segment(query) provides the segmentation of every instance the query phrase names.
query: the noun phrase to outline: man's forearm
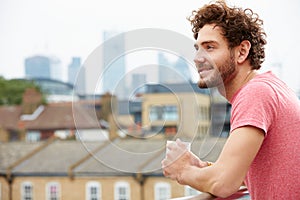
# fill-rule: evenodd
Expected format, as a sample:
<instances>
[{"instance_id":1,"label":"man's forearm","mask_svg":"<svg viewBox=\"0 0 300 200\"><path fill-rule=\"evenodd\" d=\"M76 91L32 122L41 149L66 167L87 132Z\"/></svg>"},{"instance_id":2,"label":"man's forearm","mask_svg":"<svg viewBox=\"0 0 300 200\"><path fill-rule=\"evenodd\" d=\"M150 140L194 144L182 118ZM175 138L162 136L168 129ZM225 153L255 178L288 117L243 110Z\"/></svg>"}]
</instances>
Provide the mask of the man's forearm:
<instances>
[{"instance_id":1,"label":"man's forearm","mask_svg":"<svg viewBox=\"0 0 300 200\"><path fill-rule=\"evenodd\" d=\"M181 184L188 185L200 191L205 192L212 193L213 189L213 185L215 179L213 173L212 175L212 170L207 169L210 167L203 167L200 169L196 166L189 166L189 167L185 169L181 175L179 176L177 181ZM206 162L205 163L207 166Z\"/></svg>"},{"instance_id":2,"label":"man's forearm","mask_svg":"<svg viewBox=\"0 0 300 200\"><path fill-rule=\"evenodd\" d=\"M230 195L238 190L240 186L236 187L235 186L228 177L226 179L226 173L222 173L223 169L222 170L220 165L215 164L199 169L198 167L194 166L190 166L184 170L182 174L179 177L177 181L181 184L185 184L191 186L191 187L203 192L206 192L219 197L226 197Z\"/></svg>"}]
</instances>

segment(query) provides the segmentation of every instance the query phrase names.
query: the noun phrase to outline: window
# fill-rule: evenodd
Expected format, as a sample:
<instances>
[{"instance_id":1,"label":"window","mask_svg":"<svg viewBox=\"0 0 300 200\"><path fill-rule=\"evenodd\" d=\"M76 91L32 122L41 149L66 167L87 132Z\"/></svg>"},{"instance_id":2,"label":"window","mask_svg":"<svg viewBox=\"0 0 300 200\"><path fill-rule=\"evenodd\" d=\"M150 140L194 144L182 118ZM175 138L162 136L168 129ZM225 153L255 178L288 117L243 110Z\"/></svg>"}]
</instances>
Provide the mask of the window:
<instances>
[{"instance_id":1,"label":"window","mask_svg":"<svg viewBox=\"0 0 300 200\"><path fill-rule=\"evenodd\" d=\"M193 196L201 193L201 192L189 186L185 186L185 196Z\"/></svg>"},{"instance_id":2,"label":"window","mask_svg":"<svg viewBox=\"0 0 300 200\"><path fill-rule=\"evenodd\" d=\"M209 120L209 112L208 107L204 106L200 106L199 109L199 119L202 120Z\"/></svg>"},{"instance_id":3,"label":"window","mask_svg":"<svg viewBox=\"0 0 300 200\"><path fill-rule=\"evenodd\" d=\"M160 183L156 183L155 186L154 190L155 194L155 200L166 200L171 198L171 188L169 183L159 182Z\"/></svg>"},{"instance_id":4,"label":"window","mask_svg":"<svg viewBox=\"0 0 300 200\"><path fill-rule=\"evenodd\" d=\"M60 184L56 182L49 182L51 183L47 183L46 188L46 199L49 200L59 200L60 198Z\"/></svg>"},{"instance_id":5,"label":"window","mask_svg":"<svg viewBox=\"0 0 300 200\"><path fill-rule=\"evenodd\" d=\"M0 200L2 199L2 190L1 186L2 186L0 182Z\"/></svg>"},{"instance_id":6,"label":"window","mask_svg":"<svg viewBox=\"0 0 300 200\"><path fill-rule=\"evenodd\" d=\"M33 200L33 186L31 182L23 182L21 188L21 199L24 200Z\"/></svg>"},{"instance_id":7,"label":"window","mask_svg":"<svg viewBox=\"0 0 300 200\"><path fill-rule=\"evenodd\" d=\"M175 105L163 105L165 106L158 105L154 105L150 107L149 117L151 121L156 121L163 120L174 121L178 120L178 115L177 106Z\"/></svg>"},{"instance_id":8,"label":"window","mask_svg":"<svg viewBox=\"0 0 300 200\"><path fill-rule=\"evenodd\" d=\"M94 181L93 181L86 183L86 200L100 200L101 198L101 187L99 183Z\"/></svg>"},{"instance_id":9,"label":"window","mask_svg":"<svg viewBox=\"0 0 300 200\"><path fill-rule=\"evenodd\" d=\"M26 141L29 142L33 142L40 141L41 137L41 136L40 132L36 131L28 131L26 135Z\"/></svg>"},{"instance_id":10,"label":"window","mask_svg":"<svg viewBox=\"0 0 300 200\"><path fill-rule=\"evenodd\" d=\"M130 198L130 188L128 183L126 182L117 182L115 185L115 193L114 191L115 200L129 200Z\"/></svg>"},{"instance_id":11,"label":"window","mask_svg":"<svg viewBox=\"0 0 300 200\"><path fill-rule=\"evenodd\" d=\"M204 135L208 134L209 128L207 125L202 125L198 126L198 132L200 135Z\"/></svg>"}]
</instances>

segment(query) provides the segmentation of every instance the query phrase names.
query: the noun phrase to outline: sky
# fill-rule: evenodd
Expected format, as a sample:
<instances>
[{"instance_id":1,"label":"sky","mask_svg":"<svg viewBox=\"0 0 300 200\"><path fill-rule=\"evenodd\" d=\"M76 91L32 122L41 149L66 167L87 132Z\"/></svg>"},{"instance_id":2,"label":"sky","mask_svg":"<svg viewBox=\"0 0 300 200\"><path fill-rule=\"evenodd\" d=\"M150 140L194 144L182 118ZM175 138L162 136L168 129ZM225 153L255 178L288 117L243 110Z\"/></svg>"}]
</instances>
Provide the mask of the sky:
<instances>
[{"instance_id":1,"label":"sky","mask_svg":"<svg viewBox=\"0 0 300 200\"><path fill-rule=\"evenodd\" d=\"M190 15L191 11L200 7L210 1L196 0L175 1L171 0L153 0L149 1L141 0L47 0L0 0L0 75L8 79L24 77L24 58L36 55L50 55L59 58L65 68L70 63L73 56L79 56L84 61L97 47L103 43L102 33L106 30L112 30L123 32L143 28L157 28L166 29L183 34L192 39L191 27L186 18ZM264 21L264 28L267 33L266 60L263 66L263 70L273 69L292 89L298 92L300 88L300 66L297 47L300 42L299 36L300 32L300 14L297 10L300 6L300 0L290 0L286 1L278 0L269 1L263 0L229 0L229 4L244 7L249 7L259 14Z\"/></svg>"}]
</instances>

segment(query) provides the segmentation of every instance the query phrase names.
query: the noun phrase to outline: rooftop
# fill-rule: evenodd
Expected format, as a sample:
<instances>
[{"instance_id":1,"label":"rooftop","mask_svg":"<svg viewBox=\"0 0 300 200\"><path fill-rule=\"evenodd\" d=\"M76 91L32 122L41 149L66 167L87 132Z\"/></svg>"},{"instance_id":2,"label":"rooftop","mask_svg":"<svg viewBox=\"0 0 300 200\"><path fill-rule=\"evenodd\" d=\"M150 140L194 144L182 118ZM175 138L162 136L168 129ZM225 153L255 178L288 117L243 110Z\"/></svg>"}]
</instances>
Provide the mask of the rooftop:
<instances>
[{"instance_id":1,"label":"rooftop","mask_svg":"<svg viewBox=\"0 0 300 200\"><path fill-rule=\"evenodd\" d=\"M161 165L161 161L165 156L165 148L166 140L150 139L122 139L118 138L113 141L85 142L77 141L71 141L53 140L42 143L34 143L18 142L4 143L0 145L0 173L5 173L6 169L10 169L13 175L25 175L29 176L36 175L44 176L46 175L81 176L93 175L98 176L125 175L131 174L142 173L146 176L157 175L162 176ZM208 139L204 145L204 141L193 141L192 146L192 150L197 156L203 145L208 146L214 150L204 153L207 160L214 161L218 156L225 142L225 139Z\"/></svg>"}]
</instances>

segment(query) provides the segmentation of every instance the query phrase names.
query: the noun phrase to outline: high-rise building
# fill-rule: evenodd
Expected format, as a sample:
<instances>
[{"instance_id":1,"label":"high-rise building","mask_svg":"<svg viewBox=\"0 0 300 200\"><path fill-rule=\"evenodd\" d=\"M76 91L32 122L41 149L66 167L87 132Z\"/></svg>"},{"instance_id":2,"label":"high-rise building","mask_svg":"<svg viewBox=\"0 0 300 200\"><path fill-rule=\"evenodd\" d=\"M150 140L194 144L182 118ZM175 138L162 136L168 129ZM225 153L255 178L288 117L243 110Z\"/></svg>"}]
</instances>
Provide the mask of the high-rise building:
<instances>
[{"instance_id":1,"label":"high-rise building","mask_svg":"<svg viewBox=\"0 0 300 200\"><path fill-rule=\"evenodd\" d=\"M125 38L124 34L118 34L118 36L116 32L109 31L105 31L103 35L104 40L103 47L103 61L102 84L102 90L104 93L108 92L113 94L120 98L125 98L126 94L126 87L125 74L126 70L124 52L125 54Z\"/></svg>"},{"instance_id":2,"label":"high-rise building","mask_svg":"<svg viewBox=\"0 0 300 200\"><path fill-rule=\"evenodd\" d=\"M187 63L183 58L179 57L176 61L177 62L170 62L164 54L165 53L159 52L158 55L158 64L159 68L158 73L159 79L159 83L169 83L167 84L176 83L182 83L191 81L191 74L189 70L189 67Z\"/></svg>"},{"instance_id":3,"label":"high-rise building","mask_svg":"<svg viewBox=\"0 0 300 200\"><path fill-rule=\"evenodd\" d=\"M85 68L83 67L81 67L81 58L79 57L73 57L71 62L68 66L68 82L74 86L75 93L82 95L85 95L86 93L86 89Z\"/></svg>"},{"instance_id":4,"label":"high-rise building","mask_svg":"<svg viewBox=\"0 0 300 200\"><path fill-rule=\"evenodd\" d=\"M81 67L78 73L76 81L74 84L74 89L75 93L81 95L85 95L87 94L86 81L86 68L82 67Z\"/></svg>"},{"instance_id":5,"label":"high-rise building","mask_svg":"<svg viewBox=\"0 0 300 200\"><path fill-rule=\"evenodd\" d=\"M33 56L25 59L25 77L28 78L45 78L57 80L62 81L63 77L62 76L62 72L61 63L59 59L55 57L42 56L38 55L37 56Z\"/></svg>"},{"instance_id":6,"label":"high-rise building","mask_svg":"<svg viewBox=\"0 0 300 200\"><path fill-rule=\"evenodd\" d=\"M44 56L34 56L25 59L25 77L28 78L50 78L51 76L50 62L51 62L49 58Z\"/></svg>"},{"instance_id":7,"label":"high-rise building","mask_svg":"<svg viewBox=\"0 0 300 200\"><path fill-rule=\"evenodd\" d=\"M78 75L79 69L80 71L81 62L81 58L79 57L73 57L71 62L68 66L68 83L72 84L73 86L76 81L76 79Z\"/></svg>"},{"instance_id":8,"label":"high-rise building","mask_svg":"<svg viewBox=\"0 0 300 200\"><path fill-rule=\"evenodd\" d=\"M60 59L56 57L52 56L50 58L49 56L50 62L50 77L51 79L56 80L63 81L64 83L63 76L63 71Z\"/></svg>"},{"instance_id":9,"label":"high-rise building","mask_svg":"<svg viewBox=\"0 0 300 200\"><path fill-rule=\"evenodd\" d=\"M132 82L131 86L132 90L131 88L132 93L144 92L143 91L144 88L147 83L146 76L146 74L133 74L132 77Z\"/></svg>"},{"instance_id":10,"label":"high-rise building","mask_svg":"<svg viewBox=\"0 0 300 200\"><path fill-rule=\"evenodd\" d=\"M186 80L184 81L191 81L192 79L191 73L189 69L188 63L183 57L179 57L175 63L174 66L175 70Z\"/></svg>"}]
</instances>

